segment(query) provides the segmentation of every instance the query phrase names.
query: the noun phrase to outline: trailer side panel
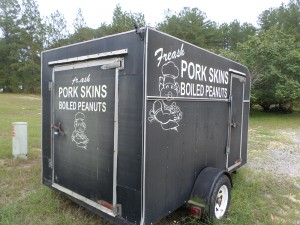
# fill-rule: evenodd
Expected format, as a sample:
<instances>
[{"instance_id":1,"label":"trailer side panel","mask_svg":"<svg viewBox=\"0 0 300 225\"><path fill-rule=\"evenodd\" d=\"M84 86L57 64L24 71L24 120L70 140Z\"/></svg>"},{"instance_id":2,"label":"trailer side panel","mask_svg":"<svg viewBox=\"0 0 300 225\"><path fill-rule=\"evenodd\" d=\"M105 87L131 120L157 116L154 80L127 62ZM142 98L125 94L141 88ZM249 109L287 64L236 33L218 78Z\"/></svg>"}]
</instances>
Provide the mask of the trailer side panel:
<instances>
[{"instance_id":1,"label":"trailer side panel","mask_svg":"<svg viewBox=\"0 0 300 225\"><path fill-rule=\"evenodd\" d=\"M241 151L241 155L245 157L245 136L241 135L242 131L247 132L242 126L247 125L247 121L239 117L238 127L230 138L236 143L230 146L229 140L230 124L232 111L231 110L231 70L241 71L247 81L240 89L246 93L249 89L248 71L245 67L192 45L167 35L153 30L149 30L148 37L147 71L146 76L147 83L146 96L147 106L146 110L145 171L144 175L145 183L144 191L145 195L145 206L144 213L146 224L152 223L176 209L188 201L195 180L201 170L208 166L228 170L227 159L230 155L230 150ZM240 166L246 162L240 159L240 153L237 160L232 160L234 165ZM235 109L241 114L244 96L238 98L240 108ZM240 160L239 164L234 163Z\"/></svg>"}]
</instances>

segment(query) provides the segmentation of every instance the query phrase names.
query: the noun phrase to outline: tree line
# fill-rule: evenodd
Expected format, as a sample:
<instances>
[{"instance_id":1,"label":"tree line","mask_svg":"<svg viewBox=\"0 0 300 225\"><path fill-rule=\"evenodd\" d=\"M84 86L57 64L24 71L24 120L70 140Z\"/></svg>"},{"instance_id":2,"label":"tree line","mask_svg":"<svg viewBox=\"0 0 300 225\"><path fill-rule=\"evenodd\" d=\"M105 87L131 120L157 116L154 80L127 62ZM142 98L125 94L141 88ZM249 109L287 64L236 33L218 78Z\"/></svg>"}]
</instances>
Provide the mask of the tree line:
<instances>
[{"instance_id":1,"label":"tree line","mask_svg":"<svg viewBox=\"0 0 300 225\"><path fill-rule=\"evenodd\" d=\"M288 111L292 110L295 104L299 104L300 96L300 0L291 0L287 5L283 4L277 8L271 8L264 11L258 16L258 27L248 23L241 23L235 20L230 23L219 24L207 18L206 13L197 8L183 8L178 14L168 10L165 14L164 19L156 25L156 29L167 33L206 49L234 60L248 66L251 74L251 105L259 105L266 111L273 109ZM142 27L148 25L143 14L123 11L120 5L116 5L112 17L112 23L99 23L99 27L95 29L88 27L84 19L81 9L79 9L73 22L73 32L68 31L67 22L63 14L58 11L53 12L50 16L43 18L40 14L37 2L33 0L0 0L0 92L17 92L40 93L40 85L41 52L45 50L105 36L125 31L132 30L135 23Z\"/></svg>"}]
</instances>

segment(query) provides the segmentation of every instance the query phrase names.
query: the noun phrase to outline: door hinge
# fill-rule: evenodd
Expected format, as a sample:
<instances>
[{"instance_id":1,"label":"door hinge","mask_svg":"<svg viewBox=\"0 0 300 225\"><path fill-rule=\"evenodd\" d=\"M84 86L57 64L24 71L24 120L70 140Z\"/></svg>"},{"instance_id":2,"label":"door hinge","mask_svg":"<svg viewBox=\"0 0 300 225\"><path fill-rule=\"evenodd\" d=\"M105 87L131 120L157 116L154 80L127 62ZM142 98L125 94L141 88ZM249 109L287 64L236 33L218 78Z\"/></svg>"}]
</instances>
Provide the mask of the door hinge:
<instances>
[{"instance_id":1,"label":"door hinge","mask_svg":"<svg viewBox=\"0 0 300 225\"><path fill-rule=\"evenodd\" d=\"M242 77L243 78L239 78L239 81L242 83L246 83L246 78Z\"/></svg>"},{"instance_id":2,"label":"door hinge","mask_svg":"<svg viewBox=\"0 0 300 225\"><path fill-rule=\"evenodd\" d=\"M230 152L230 147L227 146L225 150L226 150L226 154L229 154Z\"/></svg>"},{"instance_id":3,"label":"door hinge","mask_svg":"<svg viewBox=\"0 0 300 225\"><path fill-rule=\"evenodd\" d=\"M113 213L117 216L122 216L122 208L121 204L118 204L114 205L113 209Z\"/></svg>"},{"instance_id":4,"label":"door hinge","mask_svg":"<svg viewBox=\"0 0 300 225\"><path fill-rule=\"evenodd\" d=\"M118 58L116 59L112 62L108 63L110 64L105 64L101 66L101 69L107 70L108 69L113 69L118 68L119 70L123 70L124 68L124 59L122 58Z\"/></svg>"},{"instance_id":5,"label":"door hinge","mask_svg":"<svg viewBox=\"0 0 300 225\"><path fill-rule=\"evenodd\" d=\"M48 82L48 87L49 91L51 91L53 86L53 82L51 81Z\"/></svg>"},{"instance_id":6,"label":"door hinge","mask_svg":"<svg viewBox=\"0 0 300 225\"><path fill-rule=\"evenodd\" d=\"M231 95L229 95L229 104L233 103L232 102L233 96Z\"/></svg>"},{"instance_id":7,"label":"door hinge","mask_svg":"<svg viewBox=\"0 0 300 225\"><path fill-rule=\"evenodd\" d=\"M49 160L48 158L48 167L52 169L53 169L53 165L51 157Z\"/></svg>"},{"instance_id":8,"label":"door hinge","mask_svg":"<svg viewBox=\"0 0 300 225\"><path fill-rule=\"evenodd\" d=\"M122 216L122 206L121 204L117 204L113 205L108 202L107 202L103 200L99 200L97 201L98 203L99 204L109 209L113 212L114 215L118 216Z\"/></svg>"}]
</instances>

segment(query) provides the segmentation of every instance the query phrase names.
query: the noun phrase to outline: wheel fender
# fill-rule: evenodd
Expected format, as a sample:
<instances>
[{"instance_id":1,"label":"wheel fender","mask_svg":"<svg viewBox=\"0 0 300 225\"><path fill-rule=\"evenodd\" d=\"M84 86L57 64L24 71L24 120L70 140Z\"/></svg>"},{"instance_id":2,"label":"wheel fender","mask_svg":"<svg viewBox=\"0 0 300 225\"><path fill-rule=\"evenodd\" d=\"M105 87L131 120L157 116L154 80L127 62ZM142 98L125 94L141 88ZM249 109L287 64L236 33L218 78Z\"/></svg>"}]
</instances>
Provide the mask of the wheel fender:
<instances>
[{"instance_id":1,"label":"wheel fender","mask_svg":"<svg viewBox=\"0 0 300 225\"><path fill-rule=\"evenodd\" d=\"M220 169L212 167L206 167L201 171L196 179L191 192L190 199L188 202L190 204L205 208L208 207L209 201L211 197L213 190L214 187L220 176L224 174L225 175L229 178L232 187L232 180L230 175L227 171Z\"/></svg>"}]
</instances>

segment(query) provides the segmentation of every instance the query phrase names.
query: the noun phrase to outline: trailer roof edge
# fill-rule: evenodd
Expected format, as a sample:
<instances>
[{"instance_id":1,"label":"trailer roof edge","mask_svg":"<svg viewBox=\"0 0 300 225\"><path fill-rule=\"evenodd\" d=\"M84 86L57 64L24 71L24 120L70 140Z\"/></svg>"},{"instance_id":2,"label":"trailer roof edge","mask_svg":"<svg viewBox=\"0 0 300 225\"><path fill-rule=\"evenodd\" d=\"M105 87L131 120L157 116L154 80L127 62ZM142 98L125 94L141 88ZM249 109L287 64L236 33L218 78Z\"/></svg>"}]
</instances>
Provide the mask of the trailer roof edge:
<instances>
[{"instance_id":1,"label":"trailer roof edge","mask_svg":"<svg viewBox=\"0 0 300 225\"><path fill-rule=\"evenodd\" d=\"M112 38L110 37L118 36L129 33L134 32L135 32L135 30L131 30L129 31L128 31L120 33L109 35L102 37L89 40L81 42L79 42L72 44L67 45L59 47L46 50L42 51L42 53L44 53L54 51L60 49L62 49L77 45L79 45L95 41L103 39Z\"/></svg>"}]
</instances>

